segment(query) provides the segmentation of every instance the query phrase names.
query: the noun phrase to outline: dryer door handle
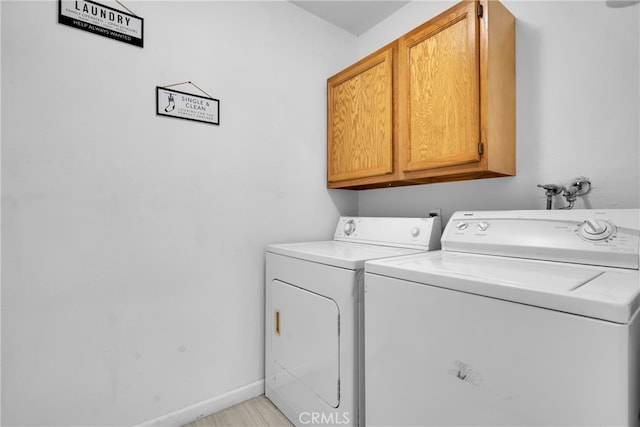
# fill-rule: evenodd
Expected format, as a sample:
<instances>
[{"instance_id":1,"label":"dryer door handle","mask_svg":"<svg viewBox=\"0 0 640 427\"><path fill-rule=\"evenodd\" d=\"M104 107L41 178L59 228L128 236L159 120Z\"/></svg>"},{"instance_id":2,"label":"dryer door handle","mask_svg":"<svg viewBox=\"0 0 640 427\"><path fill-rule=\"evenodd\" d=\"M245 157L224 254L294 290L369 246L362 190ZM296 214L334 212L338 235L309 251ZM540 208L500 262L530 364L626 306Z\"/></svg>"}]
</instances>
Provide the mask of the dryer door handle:
<instances>
[{"instance_id":1,"label":"dryer door handle","mask_svg":"<svg viewBox=\"0 0 640 427\"><path fill-rule=\"evenodd\" d=\"M279 336L280 336L280 312L279 310L275 310L275 334Z\"/></svg>"}]
</instances>

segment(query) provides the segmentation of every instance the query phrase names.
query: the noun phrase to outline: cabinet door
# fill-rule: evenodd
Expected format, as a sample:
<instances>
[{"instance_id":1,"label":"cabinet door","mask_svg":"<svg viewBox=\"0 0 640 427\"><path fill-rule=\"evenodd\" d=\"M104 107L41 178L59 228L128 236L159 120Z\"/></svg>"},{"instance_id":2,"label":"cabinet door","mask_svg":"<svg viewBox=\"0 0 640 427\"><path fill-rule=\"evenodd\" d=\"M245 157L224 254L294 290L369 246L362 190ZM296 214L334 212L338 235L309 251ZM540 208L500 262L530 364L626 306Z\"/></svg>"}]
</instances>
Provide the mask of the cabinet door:
<instances>
[{"instance_id":1,"label":"cabinet door","mask_svg":"<svg viewBox=\"0 0 640 427\"><path fill-rule=\"evenodd\" d=\"M328 80L327 177L329 183L353 179L382 176L393 173L393 45L378 51L334 76Z\"/></svg>"},{"instance_id":2,"label":"cabinet door","mask_svg":"<svg viewBox=\"0 0 640 427\"><path fill-rule=\"evenodd\" d=\"M403 171L408 172L478 162L480 158L480 149L479 29L476 2L463 2L404 36L399 41L399 91L400 113L401 166Z\"/></svg>"}]
</instances>

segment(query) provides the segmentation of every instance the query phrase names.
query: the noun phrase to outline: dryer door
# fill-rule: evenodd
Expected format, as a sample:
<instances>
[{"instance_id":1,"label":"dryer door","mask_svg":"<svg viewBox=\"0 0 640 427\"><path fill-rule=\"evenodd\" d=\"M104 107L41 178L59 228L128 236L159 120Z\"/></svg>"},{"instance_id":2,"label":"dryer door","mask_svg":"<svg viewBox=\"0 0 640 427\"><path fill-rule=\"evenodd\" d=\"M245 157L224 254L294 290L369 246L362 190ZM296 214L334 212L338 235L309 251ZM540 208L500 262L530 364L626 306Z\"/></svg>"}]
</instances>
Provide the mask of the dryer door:
<instances>
[{"instance_id":1,"label":"dryer door","mask_svg":"<svg viewBox=\"0 0 640 427\"><path fill-rule=\"evenodd\" d=\"M271 284L272 288L272 310L274 318L274 327L272 341L273 360L329 405L335 408L339 406L339 310L337 304L331 299L274 279Z\"/></svg>"}]
</instances>

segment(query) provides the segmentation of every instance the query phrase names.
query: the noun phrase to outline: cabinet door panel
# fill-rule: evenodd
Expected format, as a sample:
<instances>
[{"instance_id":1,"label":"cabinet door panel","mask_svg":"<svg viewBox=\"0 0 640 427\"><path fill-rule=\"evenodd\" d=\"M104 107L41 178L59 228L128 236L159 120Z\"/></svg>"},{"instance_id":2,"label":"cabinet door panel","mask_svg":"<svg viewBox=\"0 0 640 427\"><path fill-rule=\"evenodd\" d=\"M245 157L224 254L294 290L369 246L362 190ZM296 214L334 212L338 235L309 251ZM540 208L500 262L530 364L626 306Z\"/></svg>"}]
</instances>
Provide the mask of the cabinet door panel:
<instances>
[{"instance_id":1,"label":"cabinet door panel","mask_svg":"<svg viewBox=\"0 0 640 427\"><path fill-rule=\"evenodd\" d=\"M383 175L393 173L393 140L392 49L388 49L368 58L330 79L328 83L328 182Z\"/></svg>"},{"instance_id":2,"label":"cabinet door panel","mask_svg":"<svg viewBox=\"0 0 640 427\"><path fill-rule=\"evenodd\" d=\"M401 138L405 145L402 162L403 170L409 172L480 161L478 146L480 140L479 63L478 26L475 2L465 2L451 9L451 13L442 16L417 29L400 39L399 57L401 62L400 89L401 101L406 107L401 118Z\"/></svg>"}]
</instances>

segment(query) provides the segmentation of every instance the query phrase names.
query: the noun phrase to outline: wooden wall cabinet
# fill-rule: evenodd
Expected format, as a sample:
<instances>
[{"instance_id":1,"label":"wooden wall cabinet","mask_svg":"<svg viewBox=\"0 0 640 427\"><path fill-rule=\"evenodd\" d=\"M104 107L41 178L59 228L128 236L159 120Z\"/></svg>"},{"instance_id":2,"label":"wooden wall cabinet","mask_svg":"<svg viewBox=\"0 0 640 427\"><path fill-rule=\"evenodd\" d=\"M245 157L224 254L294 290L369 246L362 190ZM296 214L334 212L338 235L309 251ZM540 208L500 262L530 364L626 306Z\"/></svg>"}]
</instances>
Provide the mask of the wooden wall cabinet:
<instances>
[{"instance_id":1,"label":"wooden wall cabinet","mask_svg":"<svg viewBox=\"0 0 640 427\"><path fill-rule=\"evenodd\" d=\"M328 106L327 110L328 122L327 130L328 134L327 154L328 160L327 175L329 183L344 182L374 183L387 182L397 168L397 157L394 146L396 127L394 120L395 66L397 62L395 58L397 51L395 42L377 51L332 77L328 81Z\"/></svg>"},{"instance_id":2,"label":"wooden wall cabinet","mask_svg":"<svg viewBox=\"0 0 640 427\"><path fill-rule=\"evenodd\" d=\"M497 1L463 1L328 80L328 132L327 175L328 187L360 189L515 175L515 18Z\"/></svg>"}]
</instances>

